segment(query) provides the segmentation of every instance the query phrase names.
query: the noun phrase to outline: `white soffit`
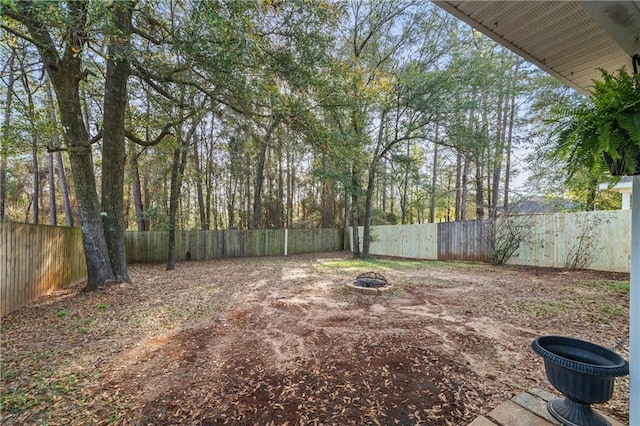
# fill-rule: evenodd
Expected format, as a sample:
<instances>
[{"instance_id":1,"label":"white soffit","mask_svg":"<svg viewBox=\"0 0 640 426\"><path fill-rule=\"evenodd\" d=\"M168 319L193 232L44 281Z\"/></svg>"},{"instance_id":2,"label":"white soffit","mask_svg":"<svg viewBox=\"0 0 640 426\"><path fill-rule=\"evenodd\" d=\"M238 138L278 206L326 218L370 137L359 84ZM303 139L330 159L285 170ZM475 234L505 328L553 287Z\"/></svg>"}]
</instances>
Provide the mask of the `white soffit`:
<instances>
[{"instance_id":1,"label":"white soffit","mask_svg":"<svg viewBox=\"0 0 640 426\"><path fill-rule=\"evenodd\" d=\"M570 86L582 92L592 84L592 80L600 78L599 67L612 72L624 66L630 71L632 54L640 54L640 0L628 1L433 1L440 7Z\"/></svg>"}]
</instances>

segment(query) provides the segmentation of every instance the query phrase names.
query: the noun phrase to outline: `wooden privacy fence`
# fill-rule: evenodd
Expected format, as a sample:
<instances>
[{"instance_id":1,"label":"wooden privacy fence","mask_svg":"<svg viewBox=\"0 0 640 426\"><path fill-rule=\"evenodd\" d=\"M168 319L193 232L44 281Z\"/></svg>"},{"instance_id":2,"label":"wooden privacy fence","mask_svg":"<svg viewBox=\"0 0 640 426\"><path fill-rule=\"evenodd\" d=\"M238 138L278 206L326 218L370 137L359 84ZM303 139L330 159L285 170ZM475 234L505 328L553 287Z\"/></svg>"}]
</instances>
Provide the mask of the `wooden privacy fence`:
<instances>
[{"instance_id":1,"label":"wooden privacy fence","mask_svg":"<svg viewBox=\"0 0 640 426\"><path fill-rule=\"evenodd\" d=\"M487 263L490 259L491 245L491 221L465 221L463 222L433 223L404 225L392 225L372 226L370 249L370 254L418 259L435 260L482 261ZM364 229L360 226L359 231L361 237ZM353 239L350 231L350 243ZM362 240L359 247L362 248Z\"/></svg>"},{"instance_id":2,"label":"wooden privacy fence","mask_svg":"<svg viewBox=\"0 0 640 426\"><path fill-rule=\"evenodd\" d=\"M277 255L285 255L285 247L288 254L305 253L343 250L343 231L339 229L279 229L277 230L240 230L176 231L175 256L176 261L237 257L247 257ZM153 231L141 232L127 231L125 235L125 243L127 254L127 261L131 263L148 263L163 262L167 261L168 243L168 231Z\"/></svg>"},{"instance_id":3,"label":"wooden privacy fence","mask_svg":"<svg viewBox=\"0 0 640 426\"><path fill-rule=\"evenodd\" d=\"M424 259L438 259L438 228L437 224L413 224L409 225L394 225L372 226L371 230L370 253L374 255L380 255L407 258ZM363 227L359 227L360 243L360 249L362 249L362 243ZM353 235L349 227L349 236L350 247L353 247Z\"/></svg>"},{"instance_id":4,"label":"wooden privacy fence","mask_svg":"<svg viewBox=\"0 0 640 426\"><path fill-rule=\"evenodd\" d=\"M0 222L0 316L4 316L20 308L40 296L48 294L69 284L86 279L86 266L80 229L37 225ZM343 231L339 229L293 229L287 230L176 231L176 260L263 256L289 254L329 251L339 251L343 249ZM168 232L162 231L125 232L125 240L128 262L164 262L167 258Z\"/></svg>"},{"instance_id":5,"label":"wooden privacy fence","mask_svg":"<svg viewBox=\"0 0 640 426\"><path fill-rule=\"evenodd\" d=\"M564 268L572 265L578 268L616 272L630 272L631 246L631 211L627 210L583 212L525 216L520 225L530 233L507 263L509 264ZM499 224L497 230L502 231Z\"/></svg>"},{"instance_id":6,"label":"wooden privacy fence","mask_svg":"<svg viewBox=\"0 0 640 426\"><path fill-rule=\"evenodd\" d=\"M523 216L499 219L494 229L490 221L472 221L432 224L372 226L371 254L420 259L474 261L490 261L494 234L499 238L509 232L524 231L523 241L507 263L547 267L574 267L619 272L629 272L631 243L631 211L605 211ZM71 283L86 279L86 269L80 229L2 222L0 228L0 316L4 316L40 296ZM288 230L272 230L180 231L176 233L176 260L261 256L343 250L343 231L339 229L292 229ZM168 231L151 231L147 232L126 232L125 239L128 262L165 262L167 257ZM505 226L505 219L517 223L515 227Z\"/></svg>"},{"instance_id":7,"label":"wooden privacy fence","mask_svg":"<svg viewBox=\"0 0 640 426\"><path fill-rule=\"evenodd\" d=\"M438 260L453 260L472 261L489 262L491 257L492 247L492 223L488 220L470 221L439 223L437 224Z\"/></svg>"},{"instance_id":8,"label":"wooden privacy fence","mask_svg":"<svg viewBox=\"0 0 640 426\"><path fill-rule=\"evenodd\" d=\"M507 262L508 264L563 268L570 267L617 272L630 272L631 232L631 211L620 211L561 213L546 215L520 215L507 218L499 218L494 228L490 220L428 224L372 226L370 254L430 260L490 261L495 237L497 242L520 237L519 246ZM350 230L348 240L352 243ZM360 237L363 230L360 226Z\"/></svg>"},{"instance_id":9,"label":"wooden privacy fence","mask_svg":"<svg viewBox=\"0 0 640 426\"><path fill-rule=\"evenodd\" d=\"M86 266L80 229L4 222L0 222L0 316L4 316L20 308L40 296L48 294L66 285L86 279Z\"/></svg>"}]
</instances>

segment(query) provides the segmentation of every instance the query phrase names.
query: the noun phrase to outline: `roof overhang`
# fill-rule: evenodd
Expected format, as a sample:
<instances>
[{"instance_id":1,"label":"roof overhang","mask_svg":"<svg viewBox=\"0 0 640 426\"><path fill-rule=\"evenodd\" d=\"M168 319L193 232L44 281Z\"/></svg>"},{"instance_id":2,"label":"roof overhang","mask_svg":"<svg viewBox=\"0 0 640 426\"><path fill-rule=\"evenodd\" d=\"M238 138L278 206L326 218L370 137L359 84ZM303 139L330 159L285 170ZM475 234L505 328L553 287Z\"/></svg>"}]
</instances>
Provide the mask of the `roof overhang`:
<instances>
[{"instance_id":1,"label":"roof overhang","mask_svg":"<svg viewBox=\"0 0 640 426\"><path fill-rule=\"evenodd\" d=\"M625 194L631 194L632 190L632 177L624 177L617 183L613 186L610 186L610 183L604 183L599 185L599 190L607 190L615 192L619 192Z\"/></svg>"},{"instance_id":2,"label":"roof overhang","mask_svg":"<svg viewBox=\"0 0 640 426\"><path fill-rule=\"evenodd\" d=\"M600 79L599 67L612 73L625 65L630 70L632 56L640 53L640 0L626 1L457 1L441 0L433 2L440 7L570 86L584 93L594 79Z\"/></svg>"}]
</instances>

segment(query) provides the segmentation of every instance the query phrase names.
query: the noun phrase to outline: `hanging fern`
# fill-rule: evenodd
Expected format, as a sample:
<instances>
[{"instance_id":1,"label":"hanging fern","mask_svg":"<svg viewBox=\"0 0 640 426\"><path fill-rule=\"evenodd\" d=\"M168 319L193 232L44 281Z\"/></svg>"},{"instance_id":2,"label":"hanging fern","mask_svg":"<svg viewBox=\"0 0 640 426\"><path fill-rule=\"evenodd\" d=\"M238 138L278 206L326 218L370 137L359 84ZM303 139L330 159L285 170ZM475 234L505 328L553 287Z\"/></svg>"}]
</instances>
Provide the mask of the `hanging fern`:
<instances>
[{"instance_id":1,"label":"hanging fern","mask_svg":"<svg viewBox=\"0 0 640 426\"><path fill-rule=\"evenodd\" d=\"M585 167L592 171L598 171L604 166L603 157L613 165L612 174L640 174L640 92L637 88L638 84L638 76L631 76L623 68L613 74L601 69L602 79L595 81L590 91L590 97L576 107L554 109L551 123L555 126L552 135L556 145L555 153L567 161L569 176L573 175L577 170Z\"/></svg>"}]
</instances>

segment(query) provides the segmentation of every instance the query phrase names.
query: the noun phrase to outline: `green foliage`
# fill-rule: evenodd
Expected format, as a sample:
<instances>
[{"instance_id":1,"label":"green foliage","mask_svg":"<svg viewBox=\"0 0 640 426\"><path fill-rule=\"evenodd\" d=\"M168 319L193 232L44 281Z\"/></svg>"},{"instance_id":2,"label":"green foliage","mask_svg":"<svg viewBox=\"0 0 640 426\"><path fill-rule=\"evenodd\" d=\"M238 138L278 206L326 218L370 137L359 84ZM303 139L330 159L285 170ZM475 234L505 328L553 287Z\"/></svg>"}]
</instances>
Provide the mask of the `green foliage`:
<instances>
[{"instance_id":1,"label":"green foliage","mask_svg":"<svg viewBox=\"0 0 640 426\"><path fill-rule=\"evenodd\" d=\"M624 68L613 74L601 69L602 79L594 82L589 99L573 107L561 107L553 111L552 124L556 127L552 135L556 142L555 153L567 161L569 177L584 168L596 174L600 173L604 168L603 154L612 160L620 162L622 169L633 172L640 169L638 162L640 158L640 91L636 88L638 77L630 76Z\"/></svg>"},{"instance_id":2,"label":"green foliage","mask_svg":"<svg viewBox=\"0 0 640 426\"><path fill-rule=\"evenodd\" d=\"M383 212L379 209L375 209L372 213L372 225L394 225L398 224L400 220L397 214L393 212Z\"/></svg>"}]
</instances>

